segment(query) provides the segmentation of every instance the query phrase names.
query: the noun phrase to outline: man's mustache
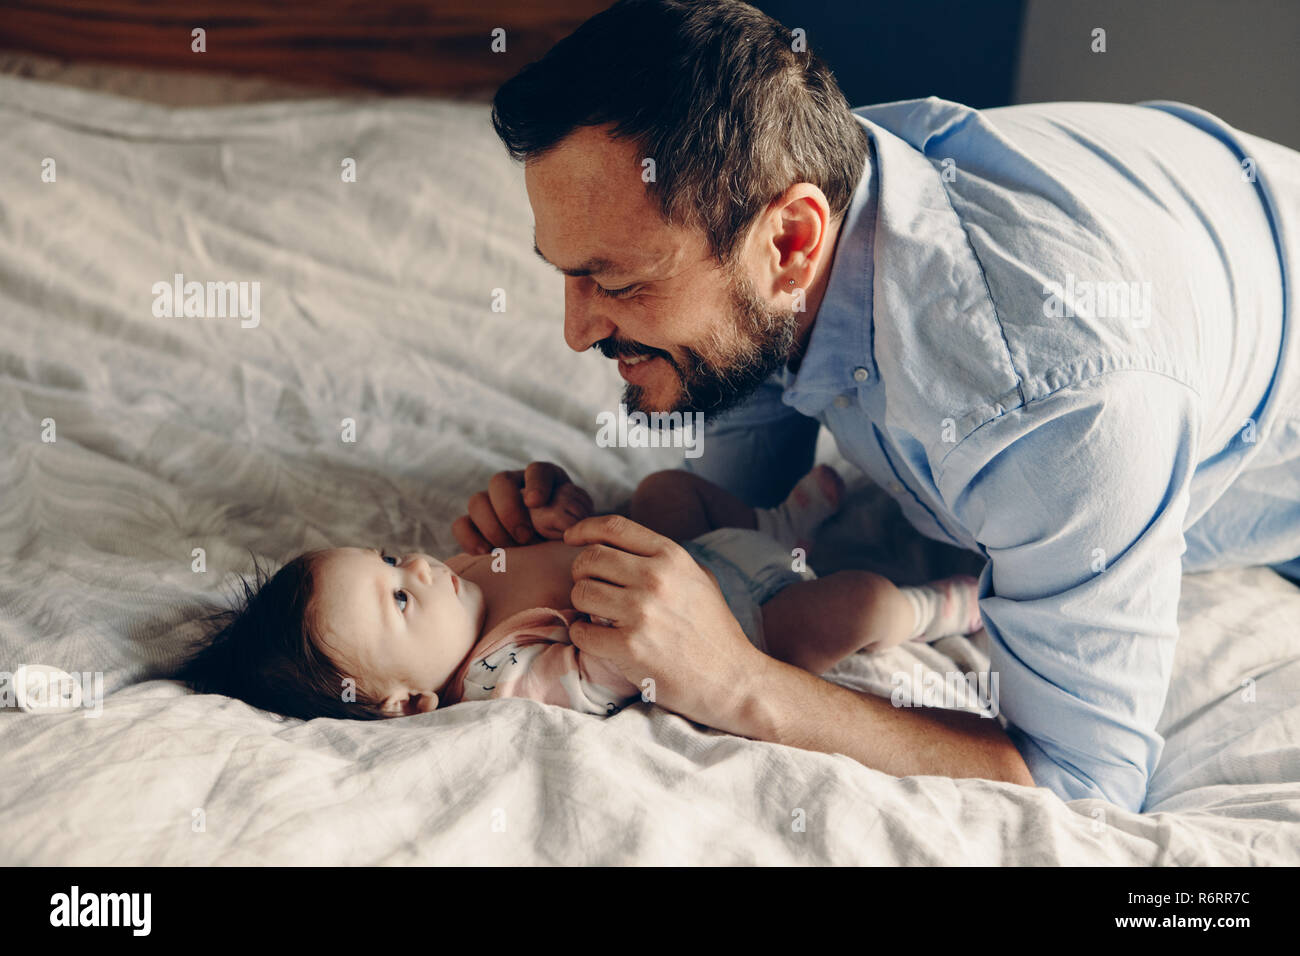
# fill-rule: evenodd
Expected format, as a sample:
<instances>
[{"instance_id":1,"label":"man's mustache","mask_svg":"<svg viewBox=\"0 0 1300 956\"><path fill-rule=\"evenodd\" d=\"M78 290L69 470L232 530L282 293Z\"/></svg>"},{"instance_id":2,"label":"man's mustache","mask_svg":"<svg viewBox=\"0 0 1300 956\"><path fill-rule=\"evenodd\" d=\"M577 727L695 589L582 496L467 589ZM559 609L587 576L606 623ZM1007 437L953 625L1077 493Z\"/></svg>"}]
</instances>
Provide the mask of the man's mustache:
<instances>
[{"instance_id":1,"label":"man's mustache","mask_svg":"<svg viewBox=\"0 0 1300 956\"><path fill-rule=\"evenodd\" d=\"M635 343L618 342L608 338L596 342L592 347L598 349L606 359L627 358L643 356L666 358L673 365L671 356L664 351Z\"/></svg>"}]
</instances>

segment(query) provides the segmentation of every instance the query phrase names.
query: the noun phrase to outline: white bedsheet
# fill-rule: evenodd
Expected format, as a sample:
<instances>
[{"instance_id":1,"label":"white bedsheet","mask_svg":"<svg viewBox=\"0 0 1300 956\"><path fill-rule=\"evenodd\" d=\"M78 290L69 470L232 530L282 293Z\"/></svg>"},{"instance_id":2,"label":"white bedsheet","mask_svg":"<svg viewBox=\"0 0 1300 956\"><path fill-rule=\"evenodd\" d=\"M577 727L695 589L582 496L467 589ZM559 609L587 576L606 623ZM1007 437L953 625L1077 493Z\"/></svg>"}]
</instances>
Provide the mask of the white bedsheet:
<instances>
[{"instance_id":1,"label":"white bedsheet","mask_svg":"<svg viewBox=\"0 0 1300 956\"><path fill-rule=\"evenodd\" d=\"M0 76L0 671L35 662L107 675L102 716L0 714L0 863L120 864L365 863L974 863L1181 864L1300 863L1300 590L1264 568L1186 577L1177 665L1161 729L1169 740L1143 816L1090 800L1065 804L1047 790L935 777L895 779L850 760L722 735L642 704L605 721L524 700L473 703L390 723L281 720L226 698L194 695L165 677L196 630L201 600L218 601L255 554L275 563L310 547L355 543L454 552L448 524L492 472L540 457L561 462L607 507L626 497L641 474L674 464L674 453L596 448L594 413L615 407L620 385L608 362L568 352L560 336L561 283L531 252L531 219L521 179L491 132L485 106L414 101L288 103L183 112ZM236 318L154 318L152 285L178 273L188 280L261 282L261 325L245 330ZM975 670L984 659L976 641L955 640L844 663L836 679L884 694L916 662L938 670ZM872 525L861 513L840 521L840 541ZM343 159L357 160L357 183L340 181ZM343 419L356 420L356 443L341 441ZM57 182L41 182L44 159L54 159ZM204 548L207 572L192 571L193 549ZM505 289L507 311L492 312L494 289Z\"/></svg>"}]
</instances>

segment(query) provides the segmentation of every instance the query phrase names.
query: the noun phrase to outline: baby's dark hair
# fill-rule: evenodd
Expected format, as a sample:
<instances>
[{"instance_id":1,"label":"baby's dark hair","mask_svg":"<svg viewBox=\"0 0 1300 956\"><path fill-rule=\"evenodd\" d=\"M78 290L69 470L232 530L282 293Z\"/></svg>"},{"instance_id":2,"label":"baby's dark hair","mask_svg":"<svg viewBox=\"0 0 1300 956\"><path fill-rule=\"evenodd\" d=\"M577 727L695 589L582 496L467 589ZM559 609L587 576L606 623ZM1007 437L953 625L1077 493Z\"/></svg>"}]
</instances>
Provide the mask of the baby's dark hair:
<instances>
[{"instance_id":1,"label":"baby's dark hair","mask_svg":"<svg viewBox=\"0 0 1300 956\"><path fill-rule=\"evenodd\" d=\"M234 697L262 709L305 720L320 717L378 719L385 717L381 703L355 688L355 700L345 699L346 677L324 650L316 629L312 607L314 565L321 552L309 552L292 559L269 579L265 568L255 560L253 578L240 577L241 593L235 607L219 610L207 618L208 632L176 677L200 693L216 693Z\"/></svg>"}]
</instances>

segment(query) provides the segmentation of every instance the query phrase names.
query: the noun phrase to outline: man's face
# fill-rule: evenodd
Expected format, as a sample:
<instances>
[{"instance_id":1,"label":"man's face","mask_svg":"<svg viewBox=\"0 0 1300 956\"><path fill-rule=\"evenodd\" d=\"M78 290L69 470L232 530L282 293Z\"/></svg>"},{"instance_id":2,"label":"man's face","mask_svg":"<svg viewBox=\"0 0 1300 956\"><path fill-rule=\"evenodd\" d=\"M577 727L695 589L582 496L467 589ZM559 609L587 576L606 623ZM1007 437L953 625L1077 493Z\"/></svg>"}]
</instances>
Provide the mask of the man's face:
<instances>
[{"instance_id":1,"label":"man's face","mask_svg":"<svg viewBox=\"0 0 1300 956\"><path fill-rule=\"evenodd\" d=\"M619 372L627 383L623 400L632 411L718 413L741 401L786 361L800 327L787 296L762 297L747 272L744 252L735 267L725 270L710 256L703 232L664 224L641 179L642 161L631 141L612 141L597 127L577 129L552 152L526 166L525 180L535 219L537 253L565 273L565 339L576 352L597 347L606 358L619 359Z\"/></svg>"}]
</instances>

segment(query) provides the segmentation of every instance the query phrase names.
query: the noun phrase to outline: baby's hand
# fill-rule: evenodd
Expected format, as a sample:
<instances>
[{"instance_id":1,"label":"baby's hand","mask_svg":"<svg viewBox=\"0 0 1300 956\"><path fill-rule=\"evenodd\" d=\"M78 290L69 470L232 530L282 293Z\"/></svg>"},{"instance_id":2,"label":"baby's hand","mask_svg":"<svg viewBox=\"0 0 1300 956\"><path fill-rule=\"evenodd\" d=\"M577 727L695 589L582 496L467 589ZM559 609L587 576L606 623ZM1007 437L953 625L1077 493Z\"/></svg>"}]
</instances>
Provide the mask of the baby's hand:
<instances>
[{"instance_id":1,"label":"baby's hand","mask_svg":"<svg viewBox=\"0 0 1300 956\"><path fill-rule=\"evenodd\" d=\"M536 538L559 539L568 527L593 514L595 505L586 491L572 483L565 471L553 463L533 462L525 470L500 472L492 477L488 490L474 494L467 503L467 514L453 522L452 532L467 554L486 554L496 547L508 547L533 543Z\"/></svg>"},{"instance_id":2,"label":"baby's hand","mask_svg":"<svg viewBox=\"0 0 1300 956\"><path fill-rule=\"evenodd\" d=\"M555 492L550 503L544 507L528 509L531 522L537 534L546 539L553 540L562 538L566 530L579 521L591 516L594 512L592 500L585 490L572 483L567 483L559 487Z\"/></svg>"}]
</instances>

